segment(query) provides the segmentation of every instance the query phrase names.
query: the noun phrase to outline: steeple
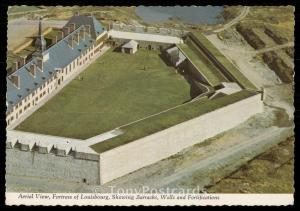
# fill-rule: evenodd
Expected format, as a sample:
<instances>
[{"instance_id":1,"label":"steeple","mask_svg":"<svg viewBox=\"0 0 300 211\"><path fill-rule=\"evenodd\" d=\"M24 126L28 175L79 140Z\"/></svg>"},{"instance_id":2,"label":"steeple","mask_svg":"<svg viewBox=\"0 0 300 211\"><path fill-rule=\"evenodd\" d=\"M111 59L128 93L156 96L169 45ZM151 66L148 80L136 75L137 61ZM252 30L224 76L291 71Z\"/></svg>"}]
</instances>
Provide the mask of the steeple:
<instances>
[{"instance_id":1,"label":"steeple","mask_svg":"<svg viewBox=\"0 0 300 211\"><path fill-rule=\"evenodd\" d=\"M46 42L43 35L42 34L42 19L40 16L39 21L38 35L35 42L35 46L36 46L39 52L43 52L46 48Z\"/></svg>"},{"instance_id":2,"label":"steeple","mask_svg":"<svg viewBox=\"0 0 300 211\"><path fill-rule=\"evenodd\" d=\"M38 35L39 37L42 36L42 29L41 16L39 19L39 26Z\"/></svg>"}]
</instances>

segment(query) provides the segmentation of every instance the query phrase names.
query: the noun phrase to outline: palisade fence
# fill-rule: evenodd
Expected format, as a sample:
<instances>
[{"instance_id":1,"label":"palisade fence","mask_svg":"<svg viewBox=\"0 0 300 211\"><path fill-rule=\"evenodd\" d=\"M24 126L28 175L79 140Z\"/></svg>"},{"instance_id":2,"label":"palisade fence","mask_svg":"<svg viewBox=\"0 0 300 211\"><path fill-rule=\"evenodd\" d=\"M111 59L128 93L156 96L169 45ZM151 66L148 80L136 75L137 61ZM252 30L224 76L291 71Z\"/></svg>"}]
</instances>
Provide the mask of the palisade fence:
<instances>
[{"instance_id":1,"label":"palisade fence","mask_svg":"<svg viewBox=\"0 0 300 211\"><path fill-rule=\"evenodd\" d=\"M111 29L113 29L117 31L133 32L138 33L157 34L161 35L170 36L181 37L185 36L188 32L189 31L173 29L168 28L164 28L150 27L142 26L130 25L113 23L111 26Z\"/></svg>"}]
</instances>

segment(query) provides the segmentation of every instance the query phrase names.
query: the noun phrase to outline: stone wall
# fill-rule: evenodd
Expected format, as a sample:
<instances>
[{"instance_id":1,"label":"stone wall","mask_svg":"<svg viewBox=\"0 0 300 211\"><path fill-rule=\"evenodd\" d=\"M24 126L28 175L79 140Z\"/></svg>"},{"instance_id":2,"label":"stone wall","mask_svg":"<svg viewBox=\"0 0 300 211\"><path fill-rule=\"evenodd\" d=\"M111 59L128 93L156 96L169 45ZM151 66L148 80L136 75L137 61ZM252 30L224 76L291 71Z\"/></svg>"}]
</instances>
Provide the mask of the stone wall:
<instances>
[{"instance_id":1,"label":"stone wall","mask_svg":"<svg viewBox=\"0 0 300 211\"><path fill-rule=\"evenodd\" d=\"M177 153L183 149L198 143L232 128L245 121L253 115L263 111L263 103L261 100L261 94L256 95L235 103L205 114L193 119L174 126L164 130L129 143L100 154L100 183L103 184L117 178L166 158Z\"/></svg>"},{"instance_id":2,"label":"stone wall","mask_svg":"<svg viewBox=\"0 0 300 211\"><path fill-rule=\"evenodd\" d=\"M188 32L189 31L173 29L169 28L159 28L155 27L137 26L133 25L119 24L113 23L111 27L113 29L119 31L132 32L141 33L154 34L165 35L170 36L181 37L185 36Z\"/></svg>"},{"instance_id":3,"label":"stone wall","mask_svg":"<svg viewBox=\"0 0 300 211\"><path fill-rule=\"evenodd\" d=\"M36 151L22 151L16 148L12 148L10 149L6 149L6 174L12 175L34 177L39 177L49 179L56 179L75 182L85 182L89 184L99 184L99 161L97 160L76 159L74 156L58 156L52 153L44 154L40 153Z\"/></svg>"}]
</instances>

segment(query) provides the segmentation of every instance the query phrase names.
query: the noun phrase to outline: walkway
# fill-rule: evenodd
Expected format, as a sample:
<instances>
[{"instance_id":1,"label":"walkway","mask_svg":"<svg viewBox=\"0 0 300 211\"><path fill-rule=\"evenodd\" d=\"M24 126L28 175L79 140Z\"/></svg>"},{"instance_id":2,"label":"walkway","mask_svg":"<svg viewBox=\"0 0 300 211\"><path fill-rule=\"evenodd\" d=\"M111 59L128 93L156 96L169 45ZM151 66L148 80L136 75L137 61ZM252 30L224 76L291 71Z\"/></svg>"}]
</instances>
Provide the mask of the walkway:
<instances>
[{"instance_id":1,"label":"walkway","mask_svg":"<svg viewBox=\"0 0 300 211\"><path fill-rule=\"evenodd\" d=\"M271 51L278 50L283 48L292 47L294 46L294 42L289 42L284 44L283 44L270 47L268 47L256 50L251 51L250 53L255 54L263 53Z\"/></svg>"},{"instance_id":2,"label":"walkway","mask_svg":"<svg viewBox=\"0 0 300 211\"><path fill-rule=\"evenodd\" d=\"M220 28L213 31L214 33L218 33L225 30L229 28L240 21L246 17L250 10L250 7L246 6L241 10L241 13L235 18L228 23L226 24Z\"/></svg>"}]
</instances>

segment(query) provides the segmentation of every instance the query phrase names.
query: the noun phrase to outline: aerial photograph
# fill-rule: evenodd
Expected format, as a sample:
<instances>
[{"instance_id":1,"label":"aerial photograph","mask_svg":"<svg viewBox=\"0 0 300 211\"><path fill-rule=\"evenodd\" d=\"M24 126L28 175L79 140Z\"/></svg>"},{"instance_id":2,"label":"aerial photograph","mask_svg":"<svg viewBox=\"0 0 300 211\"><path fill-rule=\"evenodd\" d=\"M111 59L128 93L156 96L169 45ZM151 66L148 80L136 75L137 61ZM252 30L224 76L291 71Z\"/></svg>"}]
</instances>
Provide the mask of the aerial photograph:
<instances>
[{"instance_id":1,"label":"aerial photograph","mask_svg":"<svg viewBox=\"0 0 300 211\"><path fill-rule=\"evenodd\" d=\"M294 6L96 6L39 6L17 5L8 7L6 85L6 192L33 193L106 193L137 189L141 192L172 189L176 191L189 190L197 187L197 193L248 194L259 193L294 194L294 186Z\"/></svg>"}]
</instances>

